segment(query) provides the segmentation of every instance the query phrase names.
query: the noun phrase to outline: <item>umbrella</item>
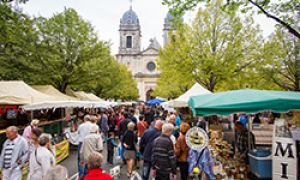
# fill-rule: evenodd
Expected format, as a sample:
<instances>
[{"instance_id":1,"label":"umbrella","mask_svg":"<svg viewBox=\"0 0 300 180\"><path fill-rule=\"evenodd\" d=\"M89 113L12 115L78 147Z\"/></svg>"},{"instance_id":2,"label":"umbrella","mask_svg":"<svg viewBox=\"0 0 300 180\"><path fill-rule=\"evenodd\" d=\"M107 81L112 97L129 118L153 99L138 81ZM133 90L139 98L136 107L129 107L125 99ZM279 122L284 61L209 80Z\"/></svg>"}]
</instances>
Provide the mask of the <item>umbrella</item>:
<instances>
[{"instance_id":1,"label":"umbrella","mask_svg":"<svg viewBox=\"0 0 300 180\"><path fill-rule=\"evenodd\" d=\"M165 101L161 99L156 98L151 100L150 100L144 103L147 105L154 105L159 104L163 102L165 102Z\"/></svg>"},{"instance_id":2,"label":"umbrella","mask_svg":"<svg viewBox=\"0 0 300 180\"><path fill-rule=\"evenodd\" d=\"M277 112L286 112L292 110L300 109L300 92L284 91L257 90L252 89L244 89L240 90L237 90L221 92L213 94L202 95L198 96L191 97L189 101L189 105L192 109L194 115L202 116L215 114L220 115L228 115L234 113L242 112L247 113L254 113L271 110Z\"/></svg>"}]
</instances>

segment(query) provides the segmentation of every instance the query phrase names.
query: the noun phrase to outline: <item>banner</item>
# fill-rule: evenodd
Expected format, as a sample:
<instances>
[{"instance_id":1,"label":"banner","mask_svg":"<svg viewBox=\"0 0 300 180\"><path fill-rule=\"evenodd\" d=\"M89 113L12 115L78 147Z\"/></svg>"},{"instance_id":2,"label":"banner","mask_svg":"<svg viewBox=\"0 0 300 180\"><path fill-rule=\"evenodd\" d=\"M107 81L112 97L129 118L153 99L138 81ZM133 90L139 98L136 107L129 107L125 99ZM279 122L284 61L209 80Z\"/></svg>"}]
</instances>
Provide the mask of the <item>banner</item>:
<instances>
[{"instance_id":1,"label":"banner","mask_svg":"<svg viewBox=\"0 0 300 180\"><path fill-rule=\"evenodd\" d=\"M272 164L273 180L281 180L286 179L293 180L297 180L297 176L298 172L297 167L297 153L296 144L294 140L292 138L291 132L290 132L286 121L282 119L275 121L273 132L272 154Z\"/></svg>"},{"instance_id":2,"label":"banner","mask_svg":"<svg viewBox=\"0 0 300 180\"><path fill-rule=\"evenodd\" d=\"M204 148L207 147L209 138L208 137L207 133L201 128L197 127L192 127L194 128L189 129L187 133L186 134L186 142L189 147L194 150L200 151Z\"/></svg>"}]
</instances>

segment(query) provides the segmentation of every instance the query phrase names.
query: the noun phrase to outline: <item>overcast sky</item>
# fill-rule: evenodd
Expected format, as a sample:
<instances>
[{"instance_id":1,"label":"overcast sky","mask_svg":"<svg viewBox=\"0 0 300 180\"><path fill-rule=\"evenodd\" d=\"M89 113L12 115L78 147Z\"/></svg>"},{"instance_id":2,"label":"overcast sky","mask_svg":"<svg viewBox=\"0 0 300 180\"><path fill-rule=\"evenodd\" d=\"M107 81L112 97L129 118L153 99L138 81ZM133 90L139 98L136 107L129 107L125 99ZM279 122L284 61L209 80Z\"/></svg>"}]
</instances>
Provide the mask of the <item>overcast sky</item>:
<instances>
[{"instance_id":1,"label":"overcast sky","mask_svg":"<svg viewBox=\"0 0 300 180\"><path fill-rule=\"evenodd\" d=\"M40 15L46 17L51 17L54 13L58 13L63 11L65 7L70 7L75 9L84 19L89 21L96 29L101 39L109 41L112 43L112 53L115 54L118 52L119 40L119 33L118 31L120 19L124 13L130 8L130 0L30 0L24 5L22 5L23 12L36 16ZM133 0L132 6L134 11L137 13L140 21L142 33L142 47L145 48L149 45L149 39L155 37L162 45L162 36L163 22L168 10L167 7L161 4L162 0ZM255 17L256 22L260 24L265 36L269 35L274 29L274 23L272 20L268 19L263 16ZM187 23L193 18L195 13L189 11L184 18Z\"/></svg>"}]
</instances>

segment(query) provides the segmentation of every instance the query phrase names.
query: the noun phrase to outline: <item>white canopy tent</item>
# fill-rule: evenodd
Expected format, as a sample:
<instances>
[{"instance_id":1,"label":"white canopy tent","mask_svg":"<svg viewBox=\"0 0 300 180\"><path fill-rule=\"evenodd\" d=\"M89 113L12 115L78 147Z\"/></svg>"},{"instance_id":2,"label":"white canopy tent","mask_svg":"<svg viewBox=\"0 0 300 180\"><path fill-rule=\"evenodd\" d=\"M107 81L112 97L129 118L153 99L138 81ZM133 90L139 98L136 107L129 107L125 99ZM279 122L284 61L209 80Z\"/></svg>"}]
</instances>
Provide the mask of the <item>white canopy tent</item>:
<instances>
[{"instance_id":1,"label":"white canopy tent","mask_svg":"<svg viewBox=\"0 0 300 180\"><path fill-rule=\"evenodd\" d=\"M60 101L78 101L80 100L74 97L70 96L69 96L61 92L57 89L55 88L51 85L32 85L34 86L30 86L34 89L45 94L47 94L47 95L56 97Z\"/></svg>"},{"instance_id":2,"label":"white canopy tent","mask_svg":"<svg viewBox=\"0 0 300 180\"><path fill-rule=\"evenodd\" d=\"M112 107L117 105L119 105L115 102L106 101L95 95L91 93L87 93L83 91L79 91L67 90L67 94L75 97L80 100L85 101L101 102L102 103Z\"/></svg>"},{"instance_id":3,"label":"white canopy tent","mask_svg":"<svg viewBox=\"0 0 300 180\"><path fill-rule=\"evenodd\" d=\"M46 109L59 108L73 108L77 107L82 108L108 108L109 104L105 101L94 95L90 93L85 93L82 91L79 92L80 95L82 95L81 98L69 96L62 93L50 85L37 85L35 86L31 86L35 89L50 96L52 96L59 100L57 101L46 101L37 103L33 103L26 105L23 106L23 109L28 110ZM76 93L78 92L73 92Z\"/></svg>"},{"instance_id":4,"label":"white canopy tent","mask_svg":"<svg viewBox=\"0 0 300 180\"><path fill-rule=\"evenodd\" d=\"M55 98L57 97L47 95L32 88L28 85L22 81L0 81L0 104L22 105L27 104L43 102L48 101L56 101L60 99Z\"/></svg>"},{"instance_id":5,"label":"white canopy tent","mask_svg":"<svg viewBox=\"0 0 300 180\"><path fill-rule=\"evenodd\" d=\"M188 107L188 102L190 97L195 96L206 94L211 94L211 92L203 87L198 83L195 83L190 89L183 94L177 98L173 100L165 102L160 105L165 108L172 107L176 108L183 107Z\"/></svg>"},{"instance_id":6,"label":"white canopy tent","mask_svg":"<svg viewBox=\"0 0 300 180\"><path fill-rule=\"evenodd\" d=\"M63 108L77 108L75 107L84 108L106 108L110 107L106 104L102 102L86 101L51 101L47 102L36 103L25 105L23 107L26 111L42 109Z\"/></svg>"}]
</instances>

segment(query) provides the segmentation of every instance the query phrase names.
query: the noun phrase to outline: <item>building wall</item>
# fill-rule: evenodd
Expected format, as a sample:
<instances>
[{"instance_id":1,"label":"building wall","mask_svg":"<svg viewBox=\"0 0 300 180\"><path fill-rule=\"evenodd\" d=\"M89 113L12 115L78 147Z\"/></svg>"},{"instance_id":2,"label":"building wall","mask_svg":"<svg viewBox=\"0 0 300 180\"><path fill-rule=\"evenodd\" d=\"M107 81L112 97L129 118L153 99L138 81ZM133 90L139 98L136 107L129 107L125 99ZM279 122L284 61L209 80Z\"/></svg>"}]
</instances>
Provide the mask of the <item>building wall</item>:
<instances>
[{"instance_id":1,"label":"building wall","mask_svg":"<svg viewBox=\"0 0 300 180\"><path fill-rule=\"evenodd\" d=\"M130 71L131 71L133 76L137 83L137 87L139 92L139 100L146 101L146 94L149 89L154 90L156 87L157 78L159 74L159 72L157 69L157 64L156 61L158 57L158 51L154 49L148 49L138 55L122 54L118 54L117 57L118 61L123 64L127 66ZM156 65L156 67L154 71L149 71L147 68L147 64L150 62L154 62ZM135 77L140 74L142 75L142 77Z\"/></svg>"}]
</instances>

